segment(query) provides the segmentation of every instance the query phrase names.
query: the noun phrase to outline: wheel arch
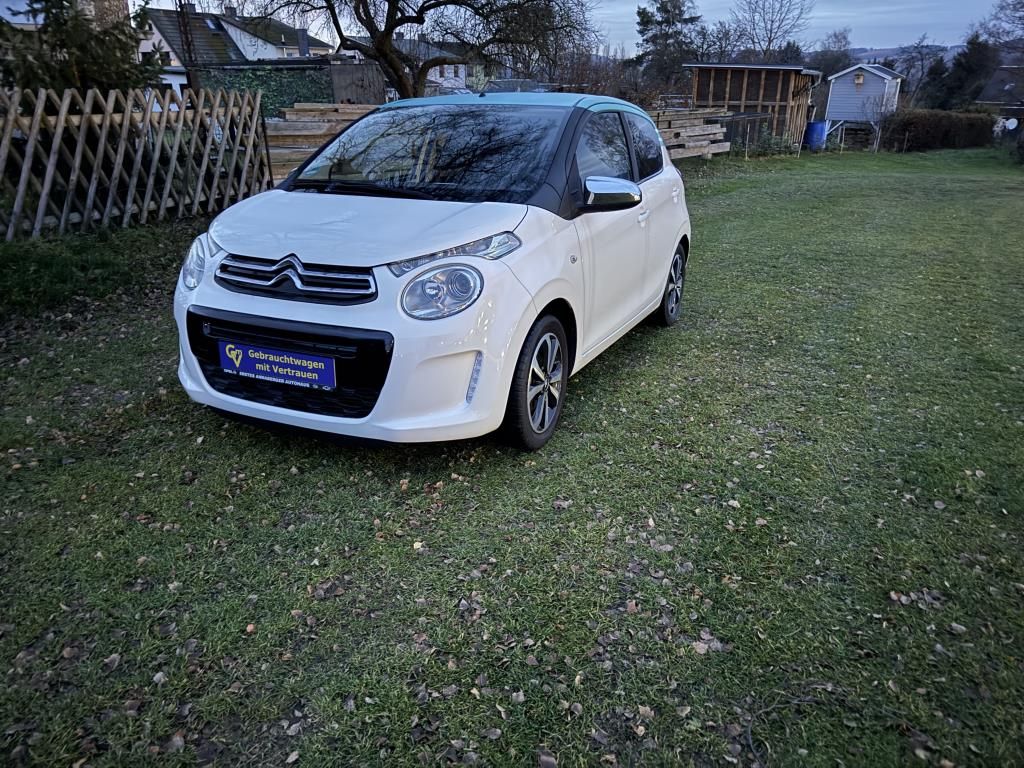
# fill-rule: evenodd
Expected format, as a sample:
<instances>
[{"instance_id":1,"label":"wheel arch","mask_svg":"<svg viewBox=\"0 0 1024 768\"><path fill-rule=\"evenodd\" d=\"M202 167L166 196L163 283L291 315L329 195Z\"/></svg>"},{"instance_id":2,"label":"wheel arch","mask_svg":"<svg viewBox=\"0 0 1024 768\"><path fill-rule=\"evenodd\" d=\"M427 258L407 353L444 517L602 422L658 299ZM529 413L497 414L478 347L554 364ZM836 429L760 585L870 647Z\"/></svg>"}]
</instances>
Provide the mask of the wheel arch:
<instances>
[{"instance_id":1,"label":"wheel arch","mask_svg":"<svg viewBox=\"0 0 1024 768\"><path fill-rule=\"evenodd\" d=\"M546 315L552 315L560 321L566 334L566 340L568 345L569 375L571 376L575 365L578 343L578 327L575 313L569 301L564 298L558 298L548 302L538 313L534 322Z\"/></svg>"}]
</instances>

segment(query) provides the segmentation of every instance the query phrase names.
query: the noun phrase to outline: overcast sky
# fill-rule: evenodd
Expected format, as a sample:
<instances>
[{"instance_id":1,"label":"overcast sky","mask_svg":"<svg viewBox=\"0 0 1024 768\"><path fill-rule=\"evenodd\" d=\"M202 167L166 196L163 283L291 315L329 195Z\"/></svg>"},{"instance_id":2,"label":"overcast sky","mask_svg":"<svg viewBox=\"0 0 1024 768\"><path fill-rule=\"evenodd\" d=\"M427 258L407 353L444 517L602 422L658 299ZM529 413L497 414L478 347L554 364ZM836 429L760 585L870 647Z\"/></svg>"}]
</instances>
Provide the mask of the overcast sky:
<instances>
[{"instance_id":1,"label":"overcast sky","mask_svg":"<svg viewBox=\"0 0 1024 768\"><path fill-rule=\"evenodd\" d=\"M925 33L936 43L950 45L962 43L971 24L987 15L994 3L990 0L817 0L809 28L802 36L812 44L833 29L851 27L854 47L892 47L910 43ZM633 52L637 38L635 30L636 10L639 0L597 0L596 18L612 47L625 42L629 51ZM696 0L698 9L706 21L728 18L732 0Z\"/></svg>"}]
</instances>

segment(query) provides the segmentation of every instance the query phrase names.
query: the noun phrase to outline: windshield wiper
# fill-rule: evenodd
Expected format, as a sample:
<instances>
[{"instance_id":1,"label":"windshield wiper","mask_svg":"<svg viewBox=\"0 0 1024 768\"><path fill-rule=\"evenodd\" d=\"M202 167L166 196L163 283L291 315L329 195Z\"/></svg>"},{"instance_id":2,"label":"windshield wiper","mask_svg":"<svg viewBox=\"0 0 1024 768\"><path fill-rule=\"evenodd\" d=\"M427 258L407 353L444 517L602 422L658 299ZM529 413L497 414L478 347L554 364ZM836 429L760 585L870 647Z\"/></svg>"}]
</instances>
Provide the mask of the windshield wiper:
<instances>
[{"instance_id":1,"label":"windshield wiper","mask_svg":"<svg viewBox=\"0 0 1024 768\"><path fill-rule=\"evenodd\" d=\"M356 194L430 200L437 200L435 196L424 191L402 187L392 187L379 185L371 181L343 180L299 179L292 183L291 188L315 191L330 194Z\"/></svg>"}]
</instances>

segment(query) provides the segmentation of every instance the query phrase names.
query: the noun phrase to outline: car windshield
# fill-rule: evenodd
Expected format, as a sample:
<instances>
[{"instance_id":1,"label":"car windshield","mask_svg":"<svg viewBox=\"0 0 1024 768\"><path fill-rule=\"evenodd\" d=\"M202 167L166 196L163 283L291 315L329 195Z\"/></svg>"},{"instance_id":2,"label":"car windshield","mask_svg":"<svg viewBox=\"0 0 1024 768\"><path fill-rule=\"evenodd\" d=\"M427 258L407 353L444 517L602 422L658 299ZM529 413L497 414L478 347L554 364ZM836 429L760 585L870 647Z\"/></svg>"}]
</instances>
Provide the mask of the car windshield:
<instances>
[{"instance_id":1,"label":"car windshield","mask_svg":"<svg viewBox=\"0 0 1024 768\"><path fill-rule=\"evenodd\" d=\"M306 167L293 182L294 187L360 194L395 194L465 202L525 202L544 181L569 110L560 106L476 105L441 105L396 107L372 113L343 132Z\"/></svg>"}]
</instances>

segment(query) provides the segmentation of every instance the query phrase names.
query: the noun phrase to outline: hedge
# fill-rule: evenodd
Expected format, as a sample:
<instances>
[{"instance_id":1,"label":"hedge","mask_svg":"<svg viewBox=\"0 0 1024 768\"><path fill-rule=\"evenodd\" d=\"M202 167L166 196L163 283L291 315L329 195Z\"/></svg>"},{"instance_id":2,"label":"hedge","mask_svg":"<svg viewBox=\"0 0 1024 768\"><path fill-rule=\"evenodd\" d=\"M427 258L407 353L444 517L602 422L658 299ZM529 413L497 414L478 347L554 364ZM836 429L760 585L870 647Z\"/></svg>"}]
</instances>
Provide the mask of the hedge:
<instances>
[{"instance_id":1,"label":"hedge","mask_svg":"<svg viewBox=\"0 0 1024 768\"><path fill-rule=\"evenodd\" d=\"M899 110L884 120L882 128L882 142L884 147L899 151L916 151L936 149L986 146L992 143L995 118L992 114L977 112L958 112L924 109Z\"/></svg>"},{"instance_id":2,"label":"hedge","mask_svg":"<svg viewBox=\"0 0 1024 768\"><path fill-rule=\"evenodd\" d=\"M313 66L301 67L264 66L217 68L198 69L201 87L215 89L262 91L261 111L264 117L276 117L282 108L289 107L298 102L311 103L331 103L335 100L329 64L325 63L319 67Z\"/></svg>"}]
</instances>

